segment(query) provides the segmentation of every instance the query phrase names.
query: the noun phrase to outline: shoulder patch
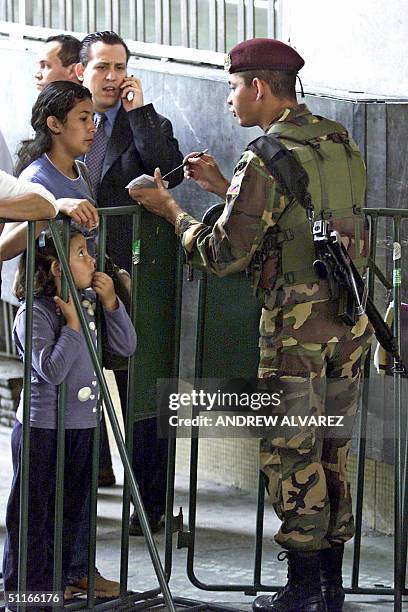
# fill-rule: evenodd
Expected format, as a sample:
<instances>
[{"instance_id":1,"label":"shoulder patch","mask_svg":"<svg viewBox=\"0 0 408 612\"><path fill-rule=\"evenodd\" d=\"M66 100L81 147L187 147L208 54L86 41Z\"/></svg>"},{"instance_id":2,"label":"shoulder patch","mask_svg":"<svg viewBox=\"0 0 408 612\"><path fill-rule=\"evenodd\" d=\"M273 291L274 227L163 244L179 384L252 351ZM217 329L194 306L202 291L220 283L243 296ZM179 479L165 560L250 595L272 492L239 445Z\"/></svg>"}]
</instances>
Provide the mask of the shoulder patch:
<instances>
[{"instance_id":1,"label":"shoulder patch","mask_svg":"<svg viewBox=\"0 0 408 612\"><path fill-rule=\"evenodd\" d=\"M235 195L239 193L241 186L243 180L245 176L245 173L241 171L239 174L235 174L229 187L227 191L227 195Z\"/></svg>"}]
</instances>

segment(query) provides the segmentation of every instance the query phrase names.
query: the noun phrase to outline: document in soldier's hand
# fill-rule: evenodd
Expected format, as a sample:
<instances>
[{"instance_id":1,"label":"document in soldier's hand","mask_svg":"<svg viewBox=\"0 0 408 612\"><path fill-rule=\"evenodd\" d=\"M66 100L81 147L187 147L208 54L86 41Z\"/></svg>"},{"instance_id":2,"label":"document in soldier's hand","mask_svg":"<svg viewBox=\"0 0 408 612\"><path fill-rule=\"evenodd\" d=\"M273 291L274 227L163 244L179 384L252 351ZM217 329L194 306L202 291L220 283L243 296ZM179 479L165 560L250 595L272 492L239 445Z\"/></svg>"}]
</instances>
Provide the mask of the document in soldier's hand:
<instances>
[{"instance_id":1,"label":"document in soldier's hand","mask_svg":"<svg viewBox=\"0 0 408 612\"><path fill-rule=\"evenodd\" d=\"M144 174L135 178L128 183L125 188L128 189L138 187L142 188L151 187L155 187L155 181L154 177ZM168 181L163 181L164 186L168 189Z\"/></svg>"}]
</instances>

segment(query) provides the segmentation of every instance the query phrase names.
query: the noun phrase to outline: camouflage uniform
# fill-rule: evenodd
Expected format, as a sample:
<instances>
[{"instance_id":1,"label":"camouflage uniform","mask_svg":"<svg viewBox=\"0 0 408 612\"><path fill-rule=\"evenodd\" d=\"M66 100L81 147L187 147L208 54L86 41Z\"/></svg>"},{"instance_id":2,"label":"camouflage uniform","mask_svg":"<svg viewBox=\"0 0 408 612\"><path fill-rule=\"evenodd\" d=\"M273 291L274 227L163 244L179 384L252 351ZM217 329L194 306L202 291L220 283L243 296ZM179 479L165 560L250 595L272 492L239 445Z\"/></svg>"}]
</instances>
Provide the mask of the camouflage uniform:
<instances>
[{"instance_id":1,"label":"camouflage uniform","mask_svg":"<svg viewBox=\"0 0 408 612\"><path fill-rule=\"evenodd\" d=\"M344 324L337 314L338 304L330 300L328 284L324 281L285 287L285 283L272 280L278 276L279 255L270 253L260 276L252 278L263 306L260 324L260 352L259 377L278 376L285 384L285 409L287 414L335 415L348 417L342 430L328 430L310 426L282 429L261 442L261 466L267 478L269 494L282 524L275 540L288 550L309 551L322 549L333 543L343 543L353 536L354 528L346 464L350 443L352 421L357 409L360 383L365 356L372 336L372 329L365 315L359 319L353 328ZM213 229L185 215L180 223L182 242L191 263L221 276L251 267L251 261L264 240L266 230L276 224L289 202L261 160L252 151L245 151L236 167L227 195L225 209ZM276 121L290 122L292 126L318 122L305 105L299 105L294 108L284 110ZM351 235L347 248L352 256L354 241ZM305 211L298 205L299 217L304 221Z\"/></svg>"}]
</instances>

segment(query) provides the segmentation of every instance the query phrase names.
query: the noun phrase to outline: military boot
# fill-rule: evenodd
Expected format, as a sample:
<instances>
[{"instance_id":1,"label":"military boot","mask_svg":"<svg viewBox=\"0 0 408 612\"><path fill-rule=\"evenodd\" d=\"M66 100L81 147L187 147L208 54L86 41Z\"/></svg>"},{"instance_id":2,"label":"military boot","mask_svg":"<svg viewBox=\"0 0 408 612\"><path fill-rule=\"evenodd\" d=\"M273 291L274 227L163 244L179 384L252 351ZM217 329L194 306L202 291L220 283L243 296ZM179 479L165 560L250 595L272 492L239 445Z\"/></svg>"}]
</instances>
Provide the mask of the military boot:
<instances>
[{"instance_id":1,"label":"military boot","mask_svg":"<svg viewBox=\"0 0 408 612\"><path fill-rule=\"evenodd\" d=\"M278 560L288 559L288 582L279 592L274 595L261 595L254 600L252 607L254 612L327 612L326 605L322 596L320 580L320 566L319 551L313 552L302 552L286 551L278 555Z\"/></svg>"},{"instance_id":2,"label":"military boot","mask_svg":"<svg viewBox=\"0 0 408 612\"><path fill-rule=\"evenodd\" d=\"M342 571L342 566L344 550L344 544L337 544L320 551L320 555L321 571L320 569L322 594L327 606L328 612L342 612L345 598L345 593L343 588Z\"/></svg>"}]
</instances>

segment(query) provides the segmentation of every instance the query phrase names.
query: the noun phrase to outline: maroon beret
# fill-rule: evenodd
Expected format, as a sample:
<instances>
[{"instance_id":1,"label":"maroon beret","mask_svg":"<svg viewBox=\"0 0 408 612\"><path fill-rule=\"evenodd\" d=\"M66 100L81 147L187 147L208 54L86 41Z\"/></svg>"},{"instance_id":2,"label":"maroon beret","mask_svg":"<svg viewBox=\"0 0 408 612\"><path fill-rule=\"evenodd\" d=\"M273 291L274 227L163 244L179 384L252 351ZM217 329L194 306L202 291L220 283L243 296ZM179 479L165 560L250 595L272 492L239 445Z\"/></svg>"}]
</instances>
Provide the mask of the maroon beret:
<instances>
[{"instance_id":1,"label":"maroon beret","mask_svg":"<svg viewBox=\"0 0 408 612\"><path fill-rule=\"evenodd\" d=\"M277 40L266 38L256 38L241 42L232 48L225 60L225 69L230 73L242 72L257 69L280 70L284 71L297 72L304 66L304 60L292 47Z\"/></svg>"}]
</instances>

